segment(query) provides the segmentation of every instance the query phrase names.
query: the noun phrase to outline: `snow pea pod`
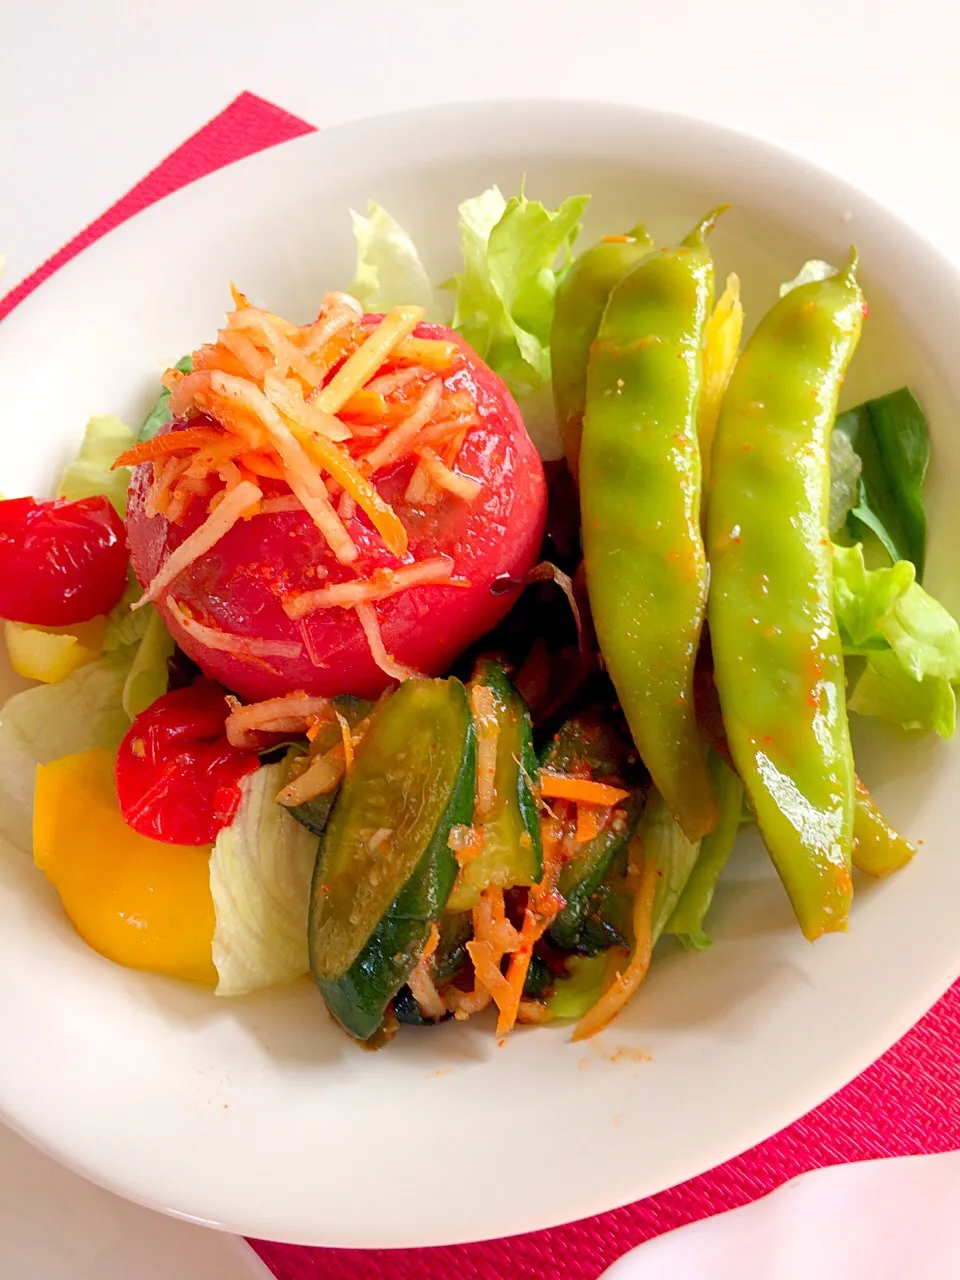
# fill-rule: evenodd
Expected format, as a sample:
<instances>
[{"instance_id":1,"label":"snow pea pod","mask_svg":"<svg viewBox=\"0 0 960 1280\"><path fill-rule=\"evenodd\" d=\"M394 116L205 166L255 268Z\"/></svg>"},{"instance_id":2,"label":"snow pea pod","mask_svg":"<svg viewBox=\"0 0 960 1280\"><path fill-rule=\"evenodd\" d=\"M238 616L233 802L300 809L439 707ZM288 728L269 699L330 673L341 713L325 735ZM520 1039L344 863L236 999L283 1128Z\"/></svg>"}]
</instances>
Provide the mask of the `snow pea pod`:
<instances>
[{"instance_id":1,"label":"snow pea pod","mask_svg":"<svg viewBox=\"0 0 960 1280\"><path fill-rule=\"evenodd\" d=\"M611 291L625 273L653 249L654 243L643 225L638 225L624 235L605 237L575 260L557 291L550 339L553 392L556 417L571 475L577 478L582 420L585 404L587 368L591 345L596 337Z\"/></svg>"},{"instance_id":2,"label":"snow pea pod","mask_svg":"<svg viewBox=\"0 0 960 1280\"><path fill-rule=\"evenodd\" d=\"M916 848L893 828L878 807L866 787L856 778L855 783L855 804L853 858L854 865L861 871L876 877L882 877L905 866L916 853Z\"/></svg>"},{"instance_id":3,"label":"snow pea pod","mask_svg":"<svg viewBox=\"0 0 960 1280\"><path fill-rule=\"evenodd\" d=\"M700 223L681 245L649 255L620 280L611 294L589 361L580 466L582 533L588 588L599 644L638 750L669 810L692 843L713 827L717 810L694 715L692 682L707 596L707 566L700 530L701 473L696 420L701 381L704 331L713 296L714 270L706 239L719 210Z\"/></svg>"},{"instance_id":4,"label":"snow pea pod","mask_svg":"<svg viewBox=\"0 0 960 1280\"><path fill-rule=\"evenodd\" d=\"M714 444L707 541L711 575L709 622L717 684L729 746L766 844L807 939L845 928L852 894L851 855L854 802L854 769L846 711L843 660L833 601L831 544L828 531L830 488L829 443L842 381L861 334L863 306L854 253L844 272L792 289L765 316L738 360L722 406Z\"/></svg>"}]
</instances>

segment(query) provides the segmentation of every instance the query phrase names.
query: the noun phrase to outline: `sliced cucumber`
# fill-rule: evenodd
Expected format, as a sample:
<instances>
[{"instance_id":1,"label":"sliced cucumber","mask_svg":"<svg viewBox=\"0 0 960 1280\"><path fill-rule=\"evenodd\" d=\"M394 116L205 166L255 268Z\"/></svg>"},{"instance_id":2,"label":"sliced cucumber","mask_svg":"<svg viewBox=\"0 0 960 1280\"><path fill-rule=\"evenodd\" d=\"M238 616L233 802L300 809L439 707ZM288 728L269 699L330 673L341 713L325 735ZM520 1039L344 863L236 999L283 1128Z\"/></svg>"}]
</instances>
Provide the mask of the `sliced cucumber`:
<instances>
[{"instance_id":1,"label":"sliced cucumber","mask_svg":"<svg viewBox=\"0 0 960 1280\"><path fill-rule=\"evenodd\" d=\"M590 841L578 847L575 856L563 866L557 888L567 903L549 930L550 942L563 950L579 946L586 919L592 908L592 898L618 854L623 849L637 825L643 810L643 794L635 789L618 809L611 822ZM586 712L567 720L543 752L543 765L564 772L582 773L586 768L594 780L624 784L623 774L629 772L628 758L633 748L609 722L594 712Z\"/></svg>"},{"instance_id":2,"label":"sliced cucumber","mask_svg":"<svg viewBox=\"0 0 960 1280\"><path fill-rule=\"evenodd\" d=\"M457 873L457 862L448 845L451 826L471 822L476 766L475 731L466 692L459 680L410 680L377 709L332 811L320 849L312 887L309 932L310 967L329 1010L352 1036L366 1040L380 1028L387 1007L415 966L433 924L444 909Z\"/></svg>"},{"instance_id":3,"label":"sliced cucumber","mask_svg":"<svg viewBox=\"0 0 960 1280\"><path fill-rule=\"evenodd\" d=\"M543 856L538 810L532 787L537 765L533 748L531 719L528 710L499 661L484 660L479 663L470 687L485 685L493 695L498 728L493 809L482 821L483 839L481 851L464 865L448 904L450 911L467 911L475 905L484 889L492 885L505 887L534 885L542 878Z\"/></svg>"},{"instance_id":4,"label":"sliced cucumber","mask_svg":"<svg viewBox=\"0 0 960 1280\"><path fill-rule=\"evenodd\" d=\"M326 828L339 788L289 808L290 815L317 836L322 836ZM334 706L352 729L371 712L373 705L370 701L347 695L334 698ZM315 754L330 750L341 738L341 729L338 721L323 725L314 743Z\"/></svg>"}]
</instances>

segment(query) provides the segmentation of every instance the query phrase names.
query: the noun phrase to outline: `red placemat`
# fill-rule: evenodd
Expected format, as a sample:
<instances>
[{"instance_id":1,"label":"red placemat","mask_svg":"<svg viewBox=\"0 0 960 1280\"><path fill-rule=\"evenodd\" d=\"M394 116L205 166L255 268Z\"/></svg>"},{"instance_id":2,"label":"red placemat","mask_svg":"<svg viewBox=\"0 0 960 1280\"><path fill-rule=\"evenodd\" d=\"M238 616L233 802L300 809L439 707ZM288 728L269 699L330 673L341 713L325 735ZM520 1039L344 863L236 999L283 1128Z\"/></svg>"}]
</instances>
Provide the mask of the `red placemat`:
<instances>
[{"instance_id":1,"label":"red placemat","mask_svg":"<svg viewBox=\"0 0 960 1280\"><path fill-rule=\"evenodd\" d=\"M824 1165L874 1158L960 1150L960 982L903 1039L853 1083L791 1127L709 1173L633 1205L561 1228L476 1245L399 1251L313 1249L256 1241L250 1242L280 1280L447 1280L451 1275L479 1280L594 1280L606 1266L634 1245L672 1228L754 1200L799 1173ZM249 93L244 93L40 268L0 301L0 319L76 253L141 209L195 179L264 148L313 131L313 127Z\"/></svg>"}]
</instances>

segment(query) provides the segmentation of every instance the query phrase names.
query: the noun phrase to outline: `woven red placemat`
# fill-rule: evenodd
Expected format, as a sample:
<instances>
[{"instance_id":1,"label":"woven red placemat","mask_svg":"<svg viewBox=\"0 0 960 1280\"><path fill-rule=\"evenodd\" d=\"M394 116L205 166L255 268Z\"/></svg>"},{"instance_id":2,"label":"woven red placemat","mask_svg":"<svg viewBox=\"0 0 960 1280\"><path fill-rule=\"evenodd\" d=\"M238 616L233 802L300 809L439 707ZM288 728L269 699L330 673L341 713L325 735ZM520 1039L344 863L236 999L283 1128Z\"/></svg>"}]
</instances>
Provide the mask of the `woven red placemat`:
<instances>
[{"instance_id":1,"label":"woven red placemat","mask_svg":"<svg viewBox=\"0 0 960 1280\"><path fill-rule=\"evenodd\" d=\"M447 1280L593 1280L605 1267L631 1247L662 1232L758 1198L799 1173L824 1165L874 1158L960 1150L960 982L901 1041L846 1088L792 1126L709 1173L630 1206L552 1230L474 1245L398 1251L313 1249L252 1240L251 1244L280 1280ZM314 127L246 92L189 139L112 207L0 301L0 319L75 254L136 212L191 181L243 157L311 131Z\"/></svg>"}]
</instances>

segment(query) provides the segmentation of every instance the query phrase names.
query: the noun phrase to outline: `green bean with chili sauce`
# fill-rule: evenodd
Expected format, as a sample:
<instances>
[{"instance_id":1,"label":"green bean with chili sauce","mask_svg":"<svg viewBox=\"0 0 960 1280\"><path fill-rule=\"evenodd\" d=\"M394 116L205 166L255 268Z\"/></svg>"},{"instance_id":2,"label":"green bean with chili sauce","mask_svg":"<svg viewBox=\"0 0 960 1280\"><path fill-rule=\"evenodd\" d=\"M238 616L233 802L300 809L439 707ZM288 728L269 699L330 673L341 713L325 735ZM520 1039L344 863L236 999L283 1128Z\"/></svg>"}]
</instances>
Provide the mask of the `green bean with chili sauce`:
<instances>
[{"instance_id":1,"label":"green bean with chili sauce","mask_svg":"<svg viewBox=\"0 0 960 1280\"><path fill-rule=\"evenodd\" d=\"M589 362L580 464L582 531L588 591L600 648L640 754L669 810L691 842L699 840L715 824L717 808L694 715L693 672L706 605L707 567L700 527L701 472L697 427L704 333L713 298L714 268L705 239L721 209L706 217L680 245L649 255L620 280L612 292Z\"/></svg>"},{"instance_id":2,"label":"green bean with chili sauce","mask_svg":"<svg viewBox=\"0 0 960 1280\"><path fill-rule=\"evenodd\" d=\"M552 379L555 412L570 473L577 479L582 422L586 396L587 366L591 347L597 335L611 291L623 276L654 248L654 243L643 225L638 225L624 235L607 236L580 255L571 266L557 291L550 339Z\"/></svg>"},{"instance_id":3,"label":"green bean with chili sauce","mask_svg":"<svg viewBox=\"0 0 960 1280\"><path fill-rule=\"evenodd\" d=\"M708 616L717 684L729 746L767 847L807 939L845 928L852 894L851 861L854 805L854 766L846 711L843 660L833 601L831 543L828 530L830 480L829 443L843 378L859 339L864 311L854 252L845 271L788 292L762 320L737 362L722 406L713 449L713 476L708 500L707 545L711 576Z\"/></svg>"},{"instance_id":4,"label":"green bean with chili sauce","mask_svg":"<svg viewBox=\"0 0 960 1280\"><path fill-rule=\"evenodd\" d=\"M880 810L867 788L856 777L855 790L854 838L852 853L853 862L857 869L874 877L883 877L905 866L917 852L915 846L893 828Z\"/></svg>"}]
</instances>

